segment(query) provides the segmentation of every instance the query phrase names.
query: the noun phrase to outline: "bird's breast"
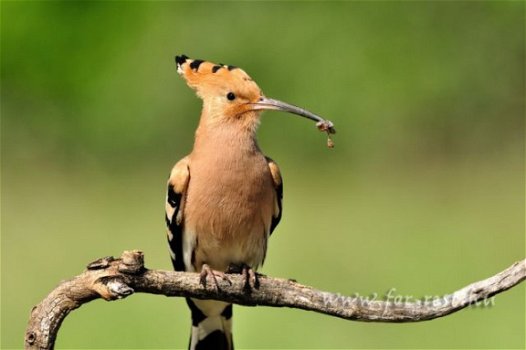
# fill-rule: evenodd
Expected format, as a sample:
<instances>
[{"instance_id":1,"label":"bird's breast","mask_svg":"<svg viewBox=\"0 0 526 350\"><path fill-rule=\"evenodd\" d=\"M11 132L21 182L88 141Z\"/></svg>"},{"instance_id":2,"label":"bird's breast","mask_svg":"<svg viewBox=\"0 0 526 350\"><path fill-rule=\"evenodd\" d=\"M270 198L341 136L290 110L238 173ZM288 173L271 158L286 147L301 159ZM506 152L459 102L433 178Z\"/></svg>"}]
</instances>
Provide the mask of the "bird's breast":
<instances>
[{"instance_id":1,"label":"bird's breast","mask_svg":"<svg viewBox=\"0 0 526 350\"><path fill-rule=\"evenodd\" d=\"M233 154L223 155L219 154L206 158L191 159L189 186L187 192L184 216L184 235L195 236L194 251L192 257L194 268L198 271L203 263L208 263L213 269L225 270L230 263L245 263L255 268L262 263L266 250L266 241L270 230L275 198L275 193L270 172L265 157L259 153L237 155Z\"/></svg>"}]
</instances>

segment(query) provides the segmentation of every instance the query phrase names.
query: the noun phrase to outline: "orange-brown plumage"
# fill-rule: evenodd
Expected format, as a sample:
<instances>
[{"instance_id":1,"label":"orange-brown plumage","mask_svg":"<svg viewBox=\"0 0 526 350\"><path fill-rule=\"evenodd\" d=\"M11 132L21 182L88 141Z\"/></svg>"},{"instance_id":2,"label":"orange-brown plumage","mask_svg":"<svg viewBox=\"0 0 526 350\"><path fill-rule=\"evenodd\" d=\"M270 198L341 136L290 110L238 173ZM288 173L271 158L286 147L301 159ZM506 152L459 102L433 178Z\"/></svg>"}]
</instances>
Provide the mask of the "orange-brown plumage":
<instances>
[{"instance_id":1,"label":"orange-brown plumage","mask_svg":"<svg viewBox=\"0 0 526 350\"><path fill-rule=\"evenodd\" d=\"M245 264L256 269L263 261L266 250L266 241L271 229L272 218L280 214L275 212L277 197L275 184L267 160L258 147L255 136L261 111L252 109L251 103L257 103L262 96L261 91L255 82L241 69L188 59L178 66L178 72L203 100L203 109L195 137L194 148L185 161L189 170L188 177L192 180L171 178L175 189L181 182L188 182L187 187L184 191L185 203L182 211L183 229L183 247L186 240L188 246L195 246L194 250L183 257L186 270L201 271L202 264L207 264L213 269L224 272L230 264ZM234 94L233 100L228 98L229 94ZM274 172L280 170L276 166Z\"/></svg>"},{"instance_id":2,"label":"orange-brown plumage","mask_svg":"<svg viewBox=\"0 0 526 350\"><path fill-rule=\"evenodd\" d=\"M264 156L257 144L256 133L262 111L268 109L287 111L320 122L327 123L327 128L332 128L332 124L305 110L264 96L258 86L242 69L189 58L179 55L176 59L178 72L204 102L192 152L176 164L170 175L166 208L166 219L168 227L168 236L174 268L178 270L205 272L211 269L223 272L233 265L251 269L257 269L265 259L268 238L280 220L282 208L282 180L278 166L269 158ZM190 349L209 346L214 349L231 348L231 305L222 302L187 299L192 312L193 323Z\"/></svg>"}]
</instances>

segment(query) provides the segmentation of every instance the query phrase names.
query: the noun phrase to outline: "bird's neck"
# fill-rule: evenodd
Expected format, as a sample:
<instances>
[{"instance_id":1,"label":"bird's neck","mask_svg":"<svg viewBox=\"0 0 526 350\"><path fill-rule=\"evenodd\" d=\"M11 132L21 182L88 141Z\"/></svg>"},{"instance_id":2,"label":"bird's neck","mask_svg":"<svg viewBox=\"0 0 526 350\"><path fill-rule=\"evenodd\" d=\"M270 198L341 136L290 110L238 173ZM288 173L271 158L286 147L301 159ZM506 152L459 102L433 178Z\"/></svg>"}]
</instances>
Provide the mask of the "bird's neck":
<instances>
[{"instance_id":1,"label":"bird's neck","mask_svg":"<svg viewBox=\"0 0 526 350\"><path fill-rule=\"evenodd\" d=\"M231 154L248 153L258 153L260 150L256 138L257 121L256 116L246 115L242 116L243 119L226 118L220 115L211 115L204 109L201 117L200 122L195 134L194 153L208 152L227 152Z\"/></svg>"}]
</instances>

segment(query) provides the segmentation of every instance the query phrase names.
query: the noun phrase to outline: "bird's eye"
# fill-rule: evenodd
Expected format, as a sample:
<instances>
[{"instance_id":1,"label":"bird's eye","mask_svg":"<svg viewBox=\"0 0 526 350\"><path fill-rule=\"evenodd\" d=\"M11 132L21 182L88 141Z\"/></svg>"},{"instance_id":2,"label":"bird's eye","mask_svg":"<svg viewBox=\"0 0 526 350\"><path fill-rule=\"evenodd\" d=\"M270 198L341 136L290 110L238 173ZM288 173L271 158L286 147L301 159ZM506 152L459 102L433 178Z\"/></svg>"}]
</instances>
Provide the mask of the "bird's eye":
<instances>
[{"instance_id":1,"label":"bird's eye","mask_svg":"<svg viewBox=\"0 0 526 350\"><path fill-rule=\"evenodd\" d=\"M229 92L226 96L228 100L233 101L236 97L234 93L233 92Z\"/></svg>"}]
</instances>

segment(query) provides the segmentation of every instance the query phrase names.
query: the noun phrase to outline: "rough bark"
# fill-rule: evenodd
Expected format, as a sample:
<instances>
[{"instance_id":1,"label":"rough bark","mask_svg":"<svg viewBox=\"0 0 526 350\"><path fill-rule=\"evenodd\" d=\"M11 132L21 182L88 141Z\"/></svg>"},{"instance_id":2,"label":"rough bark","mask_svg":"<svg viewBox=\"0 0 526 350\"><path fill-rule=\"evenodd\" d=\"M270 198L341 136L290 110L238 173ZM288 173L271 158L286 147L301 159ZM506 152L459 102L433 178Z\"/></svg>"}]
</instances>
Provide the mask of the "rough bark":
<instances>
[{"instance_id":1,"label":"rough bark","mask_svg":"<svg viewBox=\"0 0 526 350\"><path fill-rule=\"evenodd\" d=\"M33 308L25 336L25 349L53 349L57 333L63 320L71 311L92 300L99 298L110 300L124 298L136 292L220 300L248 306L266 306L295 308L313 311L350 320L380 322L413 322L429 320L450 314L473 304L481 302L522 282L526 277L526 260L518 261L505 270L484 280L473 283L450 294L437 298L421 300L402 300L388 296L386 301L356 296L346 296L317 290L290 280L274 278L260 275L258 288L247 289L244 275L228 275L228 280L218 279L217 284L209 279L206 286L201 285L199 274L193 273L145 269L142 251L125 251L120 258L106 257L89 264L86 271L71 279L61 283L39 304Z\"/></svg>"}]
</instances>

